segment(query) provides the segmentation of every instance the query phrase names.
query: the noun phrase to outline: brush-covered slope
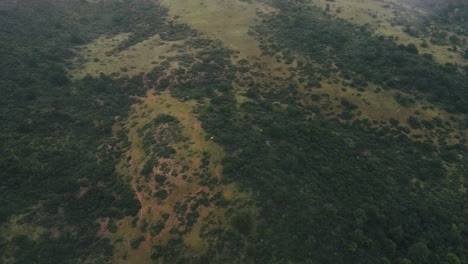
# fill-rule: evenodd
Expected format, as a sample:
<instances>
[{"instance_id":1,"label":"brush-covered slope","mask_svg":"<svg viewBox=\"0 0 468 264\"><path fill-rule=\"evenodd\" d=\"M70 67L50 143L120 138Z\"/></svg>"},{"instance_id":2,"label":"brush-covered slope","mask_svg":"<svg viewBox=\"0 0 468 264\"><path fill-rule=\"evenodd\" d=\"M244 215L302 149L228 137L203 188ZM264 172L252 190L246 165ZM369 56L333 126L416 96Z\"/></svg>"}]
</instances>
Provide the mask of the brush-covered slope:
<instances>
[{"instance_id":1,"label":"brush-covered slope","mask_svg":"<svg viewBox=\"0 0 468 264\"><path fill-rule=\"evenodd\" d=\"M10 0L0 3L0 216L0 263L373 263L468 263L467 151L468 75L466 8L463 1L349 0L322 1L238 0L140 0L52 1Z\"/></svg>"}]
</instances>

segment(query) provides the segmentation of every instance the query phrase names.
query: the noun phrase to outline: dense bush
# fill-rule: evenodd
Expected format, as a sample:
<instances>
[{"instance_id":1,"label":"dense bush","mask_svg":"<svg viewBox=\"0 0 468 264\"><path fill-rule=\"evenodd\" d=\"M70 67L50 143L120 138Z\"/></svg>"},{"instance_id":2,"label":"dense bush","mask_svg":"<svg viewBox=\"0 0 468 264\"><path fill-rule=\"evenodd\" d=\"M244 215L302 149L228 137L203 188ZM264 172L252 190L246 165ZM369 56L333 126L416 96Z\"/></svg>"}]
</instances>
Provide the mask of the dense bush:
<instances>
[{"instance_id":1,"label":"dense bush","mask_svg":"<svg viewBox=\"0 0 468 264\"><path fill-rule=\"evenodd\" d=\"M281 263L288 261L300 264L312 259L319 263L379 263L383 257L394 261L406 257L416 263L440 263L445 261L447 254L457 248L455 254L462 259L467 259L466 241L453 239L450 227L453 223L459 228L466 225L466 212L461 210L466 195L458 191L459 184L449 184L445 179L446 172L440 155L424 144L414 143L396 133L382 136L377 130L369 130L367 122L359 122L343 126L336 123L319 119L308 120L300 110L291 105L286 109L273 106L270 101L259 101L243 104L236 114L222 111L222 107L212 104L202 116L203 125L230 154L224 161L225 180L240 182L245 186L254 190L261 211L257 237L250 241L256 245L256 252L252 257L257 263ZM234 218L233 224L240 233L247 234L250 228L245 216L240 215ZM424 183L424 189L411 183L415 179ZM457 177L464 178L462 171L457 171ZM457 164L466 168L465 161ZM242 114L242 119L232 118ZM223 130L217 124L223 122ZM461 233L468 234L466 228Z\"/></svg>"},{"instance_id":2,"label":"dense bush","mask_svg":"<svg viewBox=\"0 0 468 264\"><path fill-rule=\"evenodd\" d=\"M1 243L1 255L7 254L20 263L75 263L88 260L103 263L113 252L108 240L96 236L99 228L95 220L100 217L110 217L115 220L128 215L135 215L140 207L133 190L115 172L115 165L120 160L125 133L118 133L119 137L113 137L112 130L116 116L125 117L129 110L129 106L137 101L130 96L143 96L146 92L142 84L142 77L113 79L102 74L99 78L86 77L77 81L70 80L65 67L68 58L73 57L72 46L85 43L104 33L111 35L130 31L131 36L125 45L130 45L171 27L166 21L166 10L150 1L143 0L109 1L98 1L91 3L84 1L25 1L17 1L14 9L0 11L0 88L3 95L0 99L0 145L0 222L6 224L12 215L20 214L27 225L43 227L47 230L53 227L58 229L60 236L54 240L50 240L50 235L47 231L35 241L25 236L8 241L8 247Z\"/></svg>"}]
</instances>

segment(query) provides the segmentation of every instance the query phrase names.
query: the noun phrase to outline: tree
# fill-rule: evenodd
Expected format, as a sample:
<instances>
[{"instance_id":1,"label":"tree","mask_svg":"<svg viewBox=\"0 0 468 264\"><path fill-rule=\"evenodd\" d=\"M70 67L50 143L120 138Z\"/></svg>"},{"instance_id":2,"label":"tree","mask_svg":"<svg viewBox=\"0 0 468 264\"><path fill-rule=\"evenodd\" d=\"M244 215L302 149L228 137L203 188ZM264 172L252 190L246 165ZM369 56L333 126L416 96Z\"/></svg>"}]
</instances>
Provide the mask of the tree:
<instances>
[{"instance_id":1,"label":"tree","mask_svg":"<svg viewBox=\"0 0 468 264\"><path fill-rule=\"evenodd\" d=\"M451 264L462 264L462 263L456 254L452 253L448 253L447 256L448 262Z\"/></svg>"},{"instance_id":2,"label":"tree","mask_svg":"<svg viewBox=\"0 0 468 264\"><path fill-rule=\"evenodd\" d=\"M416 44L411 43L406 46L406 51L414 54L418 54L419 52L419 51L415 45Z\"/></svg>"},{"instance_id":3,"label":"tree","mask_svg":"<svg viewBox=\"0 0 468 264\"><path fill-rule=\"evenodd\" d=\"M240 233L244 235L250 235L254 232L255 224L255 214L251 211L242 211L237 214L232 220L232 224L235 229Z\"/></svg>"},{"instance_id":4,"label":"tree","mask_svg":"<svg viewBox=\"0 0 468 264\"><path fill-rule=\"evenodd\" d=\"M401 259L398 263L399 264L412 264L412 261L406 258Z\"/></svg>"},{"instance_id":5,"label":"tree","mask_svg":"<svg viewBox=\"0 0 468 264\"><path fill-rule=\"evenodd\" d=\"M419 241L421 242L417 242L410 247L408 251L408 254L411 259L415 262L418 263L426 263L427 260L430 254L430 251L427 246L426 243Z\"/></svg>"}]
</instances>

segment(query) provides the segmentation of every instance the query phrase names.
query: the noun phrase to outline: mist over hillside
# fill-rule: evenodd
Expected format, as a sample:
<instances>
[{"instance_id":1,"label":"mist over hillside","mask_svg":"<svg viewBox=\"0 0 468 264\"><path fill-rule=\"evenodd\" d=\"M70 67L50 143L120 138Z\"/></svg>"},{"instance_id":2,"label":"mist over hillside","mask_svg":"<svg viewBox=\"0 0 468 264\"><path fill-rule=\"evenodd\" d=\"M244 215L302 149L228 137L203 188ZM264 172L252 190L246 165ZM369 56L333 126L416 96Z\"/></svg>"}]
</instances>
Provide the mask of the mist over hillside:
<instances>
[{"instance_id":1,"label":"mist over hillside","mask_svg":"<svg viewBox=\"0 0 468 264\"><path fill-rule=\"evenodd\" d=\"M433 14L440 19L446 22L453 23L460 23L467 22L468 18L468 4L466 1L460 0L438 1L440 0L402 0L402 2L406 2L408 4L413 5L417 7L422 8Z\"/></svg>"}]
</instances>

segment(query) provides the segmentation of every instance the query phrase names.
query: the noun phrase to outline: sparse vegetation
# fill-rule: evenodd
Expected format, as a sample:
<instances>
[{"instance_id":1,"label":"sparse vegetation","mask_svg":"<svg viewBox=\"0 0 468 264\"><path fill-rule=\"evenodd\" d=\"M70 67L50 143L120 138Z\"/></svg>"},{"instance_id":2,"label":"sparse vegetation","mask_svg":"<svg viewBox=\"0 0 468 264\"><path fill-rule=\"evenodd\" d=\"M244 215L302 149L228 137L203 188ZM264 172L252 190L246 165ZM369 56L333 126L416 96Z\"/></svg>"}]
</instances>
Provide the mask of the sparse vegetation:
<instances>
[{"instance_id":1,"label":"sparse vegetation","mask_svg":"<svg viewBox=\"0 0 468 264\"><path fill-rule=\"evenodd\" d=\"M466 263L468 259L468 229L466 201L468 82L467 69L457 64L439 64L440 53L431 53L438 45L460 60L466 55L465 10L454 11L463 4L457 0L437 7L430 19L435 25L429 37L427 20L415 26L402 17L394 20L408 37L408 41L376 33L376 25L352 24L338 17L350 11L338 1L325 1L324 9L316 8L316 1L195 0L183 6L180 1L152 1L148 0L52 2L19 0L15 8L4 11L0 3L0 76L1 96L0 201L0 263L315 263ZM364 15L387 24L387 18L369 8ZM377 3L381 9L397 10L393 3ZM444 19L444 12L454 13Z\"/></svg>"}]
</instances>

